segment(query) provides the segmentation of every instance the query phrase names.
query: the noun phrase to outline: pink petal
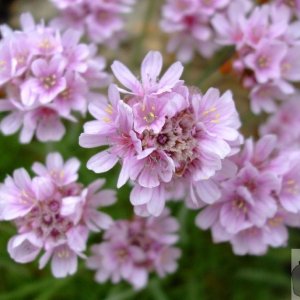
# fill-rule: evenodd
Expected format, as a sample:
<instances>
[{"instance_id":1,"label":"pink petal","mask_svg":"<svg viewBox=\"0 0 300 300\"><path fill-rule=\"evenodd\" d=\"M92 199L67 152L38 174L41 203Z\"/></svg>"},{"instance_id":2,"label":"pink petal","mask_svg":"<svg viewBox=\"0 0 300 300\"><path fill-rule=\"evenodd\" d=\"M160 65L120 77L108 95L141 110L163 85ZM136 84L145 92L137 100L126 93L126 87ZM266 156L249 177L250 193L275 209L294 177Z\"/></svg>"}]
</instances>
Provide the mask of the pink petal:
<instances>
[{"instance_id":1,"label":"pink petal","mask_svg":"<svg viewBox=\"0 0 300 300\"><path fill-rule=\"evenodd\" d=\"M95 172L96 173L101 173L106 172L111 169L115 166L119 159L116 155L109 152L109 150L107 150L99 153L91 157L87 163L87 168Z\"/></svg>"},{"instance_id":2,"label":"pink petal","mask_svg":"<svg viewBox=\"0 0 300 300\"><path fill-rule=\"evenodd\" d=\"M151 200L153 192L153 189L149 188L145 188L138 185L136 185L133 189L130 195L130 202L134 205L140 205L148 203Z\"/></svg>"},{"instance_id":3,"label":"pink petal","mask_svg":"<svg viewBox=\"0 0 300 300\"><path fill-rule=\"evenodd\" d=\"M141 68L141 72L142 80L143 84L150 85L157 82L157 77L158 77L161 71L162 65L162 55L157 51L150 51L143 60Z\"/></svg>"},{"instance_id":4,"label":"pink petal","mask_svg":"<svg viewBox=\"0 0 300 300\"><path fill-rule=\"evenodd\" d=\"M147 204L147 208L149 213L154 216L159 216L162 212L164 208L165 204L165 191L163 187L159 186L159 187L153 189L153 194L151 199Z\"/></svg>"},{"instance_id":5,"label":"pink petal","mask_svg":"<svg viewBox=\"0 0 300 300\"><path fill-rule=\"evenodd\" d=\"M159 82L159 84L158 88L160 92L169 90L170 89L177 83L181 76L183 72L183 65L179 62L177 62L172 65L169 68L162 77Z\"/></svg>"},{"instance_id":6,"label":"pink petal","mask_svg":"<svg viewBox=\"0 0 300 300\"><path fill-rule=\"evenodd\" d=\"M51 269L54 276L54 277L58 278L62 278L67 276L68 275L72 275L76 272L77 268L77 255L66 246L65 247L57 249L54 252L51 264Z\"/></svg>"},{"instance_id":7,"label":"pink petal","mask_svg":"<svg viewBox=\"0 0 300 300\"><path fill-rule=\"evenodd\" d=\"M131 91L136 91L140 86L140 84L136 77L132 74L132 73L125 65L118 61L114 61L111 67L113 73L118 80L127 88Z\"/></svg>"}]
</instances>

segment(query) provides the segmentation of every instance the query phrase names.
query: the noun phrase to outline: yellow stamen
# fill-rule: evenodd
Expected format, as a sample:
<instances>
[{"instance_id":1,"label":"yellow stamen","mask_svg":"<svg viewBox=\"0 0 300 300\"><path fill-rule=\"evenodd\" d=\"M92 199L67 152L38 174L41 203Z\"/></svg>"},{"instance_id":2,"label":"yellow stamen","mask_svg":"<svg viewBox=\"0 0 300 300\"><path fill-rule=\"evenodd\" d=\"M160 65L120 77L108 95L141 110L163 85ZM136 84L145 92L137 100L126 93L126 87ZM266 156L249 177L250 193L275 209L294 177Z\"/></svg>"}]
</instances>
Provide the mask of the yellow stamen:
<instances>
[{"instance_id":1,"label":"yellow stamen","mask_svg":"<svg viewBox=\"0 0 300 300\"><path fill-rule=\"evenodd\" d=\"M113 114L113 108L111 104L108 104L106 108L105 107L105 112L106 112L111 115Z\"/></svg>"}]
</instances>

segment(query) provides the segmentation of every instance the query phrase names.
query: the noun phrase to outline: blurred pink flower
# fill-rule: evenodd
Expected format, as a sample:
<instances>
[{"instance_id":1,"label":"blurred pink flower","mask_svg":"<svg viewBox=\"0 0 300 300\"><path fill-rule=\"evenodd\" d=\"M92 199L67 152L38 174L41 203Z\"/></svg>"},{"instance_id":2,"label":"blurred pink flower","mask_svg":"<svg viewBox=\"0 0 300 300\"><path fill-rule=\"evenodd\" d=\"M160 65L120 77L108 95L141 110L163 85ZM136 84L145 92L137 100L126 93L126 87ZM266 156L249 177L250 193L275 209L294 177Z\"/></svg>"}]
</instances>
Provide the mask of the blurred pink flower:
<instances>
[{"instance_id":1,"label":"blurred pink flower","mask_svg":"<svg viewBox=\"0 0 300 300\"><path fill-rule=\"evenodd\" d=\"M84 257L89 230L96 231L108 228L113 222L111 217L97 209L103 206L109 206L115 202L115 193L111 190L102 190L105 180L100 180L85 188L77 182L79 165L79 161L73 157L65 163L59 153L50 153L47 157L46 166L39 163L33 164L33 169L37 176L32 179L24 169L15 170L13 177L7 177L4 183L0 188L0 216L1 220L15 221L18 233L9 240L8 251L12 259L20 263L27 263L34 260L41 251L46 251L39 260L42 269L50 259L52 272L55 277L63 277L74 274L77 269L77 257Z\"/></svg>"},{"instance_id":2,"label":"blurred pink flower","mask_svg":"<svg viewBox=\"0 0 300 300\"><path fill-rule=\"evenodd\" d=\"M22 14L20 18L22 30L14 31L5 25L1 27L2 39L0 45L0 86L6 94L6 100L0 100L0 111L7 112L8 116L4 117L0 125L1 131L7 135L15 133L22 127L20 138L21 143L29 143L35 134L39 141L58 141L64 136L65 129L61 119L75 121L74 112L86 113L89 100L99 94L91 94L97 80L99 86L107 86L110 77L103 70L105 66L103 58L97 56L94 46L79 43L80 33L68 29L63 33L53 27L47 26L43 22L35 24L31 14Z\"/></svg>"},{"instance_id":3,"label":"blurred pink flower","mask_svg":"<svg viewBox=\"0 0 300 300\"><path fill-rule=\"evenodd\" d=\"M216 202L207 204L198 215L196 221L197 226L203 229L211 229L214 242L222 242L229 241L232 245L234 253L240 255L250 254L255 255L262 255L266 253L268 246L277 247L286 245L288 235L287 226L299 226L296 220L299 213L300 187L299 170L299 151L290 149L280 149L276 143L276 136L266 135L255 143L250 139L246 140L244 149L230 158L238 167L238 171L236 175L227 179L213 178L218 186L221 196Z\"/></svg>"},{"instance_id":4,"label":"blurred pink flower","mask_svg":"<svg viewBox=\"0 0 300 300\"><path fill-rule=\"evenodd\" d=\"M274 114L269 117L265 123L260 126L260 134L263 135L269 134L273 134L277 136L277 147L284 149L295 149L299 148L300 142L300 121L298 117L300 113L299 98L299 94L297 93L291 97L282 104Z\"/></svg>"},{"instance_id":5,"label":"blurred pink flower","mask_svg":"<svg viewBox=\"0 0 300 300\"><path fill-rule=\"evenodd\" d=\"M231 10L230 14L234 17L236 23L239 24L239 20L236 17L237 13L242 16L243 11L247 11L250 5L248 0L236 0L232 1L226 0L214 0L210 1L204 0L167 0L165 4L162 8L162 19L160 23L160 26L163 31L170 35L170 39L166 49L170 52L176 52L178 59L184 63L191 61L196 51L205 57L210 57L221 47L216 39L218 31L226 31L235 32L239 29L230 28L222 25L227 23L220 18L215 24L217 24L214 29L213 24L213 17L217 14L222 14L224 11ZM231 6L235 6L234 13Z\"/></svg>"},{"instance_id":6,"label":"blurred pink flower","mask_svg":"<svg viewBox=\"0 0 300 300\"><path fill-rule=\"evenodd\" d=\"M73 1L67 0L51 0L53 3L60 11L60 16L52 21L53 26L59 27L60 29L71 28L75 29L85 34L93 43L105 45L112 48L116 48L126 33L124 29L125 25L124 15L132 11L132 7L135 3L135 0L115 0L111 1L101 0L97 1L91 0L77 0Z\"/></svg>"},{"instance_id":7,"label":"blurred pink flower","mask_svg":"<svg viewBox=\"0 0 300 300\"><path fill-rule=\"evenodd\" d=\"M277 1L259 6L255 6L252 10L248 9L242 9L237 1L232 1L229 5L227 10L219 13L214 16L212 23L218 34L217 40L220 44L231 45L235 47L236 53L232 60L233 72L241 78L243 86L250 91L250 99L252 111L257 114L263 111L270 112L276 111L277 107L276 100L284 100L289 96L296 93L295 83L300 80L299 55L299 43L300 39L299 30L300 29L299 22L293 18L287 2L283 5L283 1Z\"/></svg>"},{"instance_id":8,"label":"blurred pink flower","mask_svg":"<svg viewBox=\"0 0 300 300\"><path fill-rule=\"evenodd\" d=\"M144 218L136 217L131 221L123 220L115 221L111 227L104 233L104 242L92 246L92 256L88 258L87 263L88 268L96 270L95 280L101 283L110 280L114 283L118 283L122 280L129 282L136 289L140 289L146 286L148 279L148 274L153 271L158 273L159 277L163 277L169 273L173 273L177 268L177 261L181 254L180 250L173 246L176 242L178 238L177 231L179 226L176 220L170 216L168 210L165 210L159 218L150 217L146 219Z\"/></svg>"}]
</instances>

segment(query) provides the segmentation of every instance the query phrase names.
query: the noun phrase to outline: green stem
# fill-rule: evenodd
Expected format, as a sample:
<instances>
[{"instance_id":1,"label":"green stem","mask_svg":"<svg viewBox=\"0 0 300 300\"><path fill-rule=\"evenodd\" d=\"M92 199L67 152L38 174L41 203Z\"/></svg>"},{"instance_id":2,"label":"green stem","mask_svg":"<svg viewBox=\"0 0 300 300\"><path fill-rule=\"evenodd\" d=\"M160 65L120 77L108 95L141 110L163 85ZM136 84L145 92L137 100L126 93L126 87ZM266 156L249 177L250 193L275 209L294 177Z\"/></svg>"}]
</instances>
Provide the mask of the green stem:
<instances>
[{"instance_id":1,"label":"green stem","mask_svg":"<svg viewBox=\"0 0 300 300\"><path fill-rule=\"evenodd\" d=\"M179 235L180 233L180 242L183 244L187 244L188 239L187 228L187 224L188 210L185 205L182 205L182 206L178 214L177 219L179 220L180 224Z\"/></svg>"},{"instance_id":2,"label":"green stem","mask_svg":"<svg viewBox=\"0 0 300 300\"><path fill-rule=\"evenodd\" d=\"M154 279L149 285L149 290L152 294L153 295L153 299L160 300L168 300L168 298L164 291L162 289L159 281L157 280L159 279Z\"/></svg>"},{"instance_id":3,"label":"green stem","mask_svg":"<svg viewBox=\"0 0 300 300\"><path fill-rule=\"evenodd\" d=\"M30 295L31 295L40 290L44 290L50 288L48 287L52 286L54 281L52 280L47 279L39 282L33 282L22 287L16 290L0 295L0 300L12 300L23 299Z\"/></svg>"},{"instance_id":4,"label":"green stem","mask_svg":"<svg viewBox=\"0 0 300 300\"><path fill-rule=\"evenodd\" d=\"M143 43L144 39L146 38L150 22L152 18L155 11L156 4L156 0L148 0L148 2L146 8L145 16L143 26L140 34L136 40L135 42L137 46L133 49L132 53L132 57L131 61L134 66L139 60L141 55Z\"/></svg>"},{"instance_id":5,"label":"green stem","mask_svg":"<svg viewBox=\"0 0 300 300\"><path fill-rule=\"evenodd\" d=\"M132 289L129 290L120 292L119 294L113 295L108 296L105 300L123 300L132 299L133 296L136 295L137 292Z\"/></svg>"}]
</instances>

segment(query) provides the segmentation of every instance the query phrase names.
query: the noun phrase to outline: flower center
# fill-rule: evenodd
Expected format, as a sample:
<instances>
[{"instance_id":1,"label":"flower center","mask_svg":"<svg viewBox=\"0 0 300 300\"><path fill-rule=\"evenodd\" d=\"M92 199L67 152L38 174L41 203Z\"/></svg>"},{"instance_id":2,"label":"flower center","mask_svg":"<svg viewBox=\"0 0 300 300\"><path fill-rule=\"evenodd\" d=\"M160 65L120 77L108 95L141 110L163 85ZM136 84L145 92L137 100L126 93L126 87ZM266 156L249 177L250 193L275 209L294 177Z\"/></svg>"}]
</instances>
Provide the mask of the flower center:
<instances>
[{"instance_id":1,"label":"flower center","mask_svg":"<svg viewBox=\"0 0 300 300\"><path fill-rule=\"evenodd\" d=\"M54 87L57 81L56 75L49 75L51 76L44 77L42 81L43 81L43 84L45 89L49 89L53 87L53 85Z\"/></svg>"},{"instance_id":2,"label":"flower center","mask_svg":"<svg viewBox=\"0 0 300 300\"><path fill-rule=\"evenodd\" d=\"M159 134L157 138L157 142L162 145L166 144L167 143L169 139L167 135L165 134Z\"/></svg>"},{"instance_id":3,"label":"flower center","mask_svg":"<svg viewBox=\"0 0 300 300\"><path fill-rule=\"evenodd\" d=\"M273 226L271 227L276 227L280 225L280 223L281 225L283 221L283 217L279 216L276 216L272 218L267 221L268 225Z\"/></svg>"},{"instance_id":4,"label":"flower center","mask_svg":"<svg viewBox=\"0 0 300 300\"><path fill-rule=\"evenodd\" d=\"M56 211L57 213L60 207L59 203L57 202L59 201L53 200L49 203L49 207L51 211L55 213Z\"/></svg>"},{"instance_id":5,"label":"flower center","mask_svg":"<svg viewBox=\"0 0 300 300\"><path fill-rule=\"evenodd\" d=\"M184 19L184 23L185 23L187 27L192 27L196 24L196 20L195 16L191 16L193 15L189 16L186 16Z\"/></svg>"},{"instance_id":6,"label":"flower center","mask_svg":"<svg viewBox=\"0 0 300 300\"><path fill-rule=\"evenodd\" d=\"M0 60L0 70L3 70L6 66L6 61L2 60Z\"/></svg>"},{"instance_id":7,"label":"flower center","mask_svg":"<svg viewBox=\"0 0 300 300\"><path fill-rule=\"evenodd\" d=\"M156 117L154 113L152 111L150 112L149 113L145 115L143 119L148 123L150 124L151 123L155 120Z\"/></svg>"},{"instance_id":8,"label":"flower center","mask_svg":"<svg viewBox=\"0 0 300 300\"><path fill-rule=\"evenodd\" d=\"M68 89L66 89L62 92L60 94L61 97L66 100L66 99L70 98L70 89L66 88Z\"/></svg>"},{"instance_id":9,"label":"flower center","mask_svg":"<svg viewBox=\"0 0 300 300\"><path fill-rule=\"evenodd\" d=\"M43 49L48 50L52 48L53 47L51 43L48 39L44 39L40 42L39 47L41 49Z\"/></svg>"},{"instance_id":10,"label":"flower center","mask_svg":"<svg viewBox=\"0 0 300 300\"><path fill-rule=\"evenodd\" d=\"M286 180L284 184L285 190L288 193L294 195L298 195L300 193L300 189L298 184L297 183L294 179L290 179Z\"/></svg>"},{"instance_id":11,"label":"flower center","mask_svg":"<svg viewBox=\"0 0 300 300\"><path fill-rule=\"evenodd\" d=\"M122 261L126 259L128 257L128 253L126 249L121 248L117 250L116 253L117 258Z\"/></svg>"},{"instance_id":12,"label":"flower center","mask_svg":"<svg viewBox=\"0 0 300 300\"><path fill-rule=\"evenodd\" d=\"M245 213L247 212L247 207L245 201L242 199L235 199L234 201L233 199L233 204L232 204L235 209L239 211L243 211L241 212Z\"/></svg>"},{"instance_id":13,"label":"flower center","mask_svg":"<svg viewBox=\"0 0 300 300\"><path fill-rule=\"evenodd\" d=\"M260 56L257 61L259 67L262 68L267 68L269 65L269 61L267 57L265 56Z\"/></svg>"}]
</instances>

